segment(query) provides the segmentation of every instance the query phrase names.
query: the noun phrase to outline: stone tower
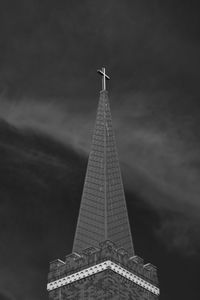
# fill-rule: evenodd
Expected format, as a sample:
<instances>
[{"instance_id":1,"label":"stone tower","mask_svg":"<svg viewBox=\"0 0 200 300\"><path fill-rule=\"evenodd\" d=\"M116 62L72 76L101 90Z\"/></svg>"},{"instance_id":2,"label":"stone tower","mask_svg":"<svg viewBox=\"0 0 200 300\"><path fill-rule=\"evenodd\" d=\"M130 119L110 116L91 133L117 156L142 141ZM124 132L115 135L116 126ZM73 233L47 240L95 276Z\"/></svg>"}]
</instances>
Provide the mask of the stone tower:
<instances>
[{"instance_id":1,"label":"stone tower","mask_svg":"<svg viewBox=\"0 0 200 300\"><path fill-rule=\"evenodd\" d=\"M80 299L101 300L105 299L110 300L154 300L158 299L159 293L157 274L156 267L149 263L144 265L143 259L135 255L133 245L120 169L112 123L108 94L105 88L105 75L105 69L102 69L104 73L100 71L103 76L103 86L100 96L92 142L83 191L73 247L72 254L67 255L65 261L58 259L50 263L50 270L48 276L48 283L47 288L50 300L78 300Z\"/></svg>"}]
</instances>

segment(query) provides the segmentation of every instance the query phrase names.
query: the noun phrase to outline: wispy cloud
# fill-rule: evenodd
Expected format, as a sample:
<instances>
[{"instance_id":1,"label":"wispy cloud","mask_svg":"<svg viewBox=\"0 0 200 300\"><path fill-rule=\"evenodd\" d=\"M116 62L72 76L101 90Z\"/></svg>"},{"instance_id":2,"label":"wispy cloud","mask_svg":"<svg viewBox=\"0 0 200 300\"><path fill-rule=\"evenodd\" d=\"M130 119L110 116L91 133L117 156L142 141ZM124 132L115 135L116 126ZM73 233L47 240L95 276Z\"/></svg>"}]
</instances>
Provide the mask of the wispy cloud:
<instances>
[{"instance_id":1,"label":"wispy cloud","mask_svg":"<svg viewBox=\"0 0 200 300\"><path fill-rule=\"evenodd\" d=\"M162 221L160 228L157 229L155 233L163 243L169 251L175 251L188 256L198 255L200 248L200 239L199 241L200 231L199 221L197 218L193 218L189 215L176 212L175 214L173 210L172 211L168 211L168 215L164 212L161 213Z\"/></svg>"},{"instance_id":2,"label":"wispy cloud","mask_svg":"<svg viewBox=\"0 0 200 300\"><path fill-rule=\"evenodd\" d=\"M162 101L160 108L155 108L158 99L164 97L165 101L169 94L155 94L151 96L155 100L149 104L148 94L141 93L128 96L126 101L120 106L118 102L113 112L114 118L113 124L116 129L120 160L130 167L132 173L136 176L137 172L151 185L166 196L159 199L152 199L151 195L145 194L145 190L140 186L134 187L144 194L145 198L148 198L155 207L166 207L173 202L174 208L180 210L179 204L183 205L188 204L199 209L199 196L200 190L199 185L200 171L198 167L198 146L193 143L193 147L188 147L188 140L187 133L183 133L187 124L182 123L182 129L178 123L173 121L174 116L169 114L169 110L166 117L165 107L162 108ZM10 123L20 128L32 128L43 132L78 150L87 153L89 152L92 133L95 116L95 112L86 112L74 111L66 105L59 104L52 100L48 103L40 101L26 100L22 100L18 102L9 102L2 99L0 103L1 106L0 115ZM134 179L130 186L134 186ZM170 201L166 202L166 197L168 197Z\"/></svg>"},{"instance_id":3,"label":"wispy cloud","mask_svg":"<svg viewBox=\"0 0 200 300\"><path fill-rule=\"evenodd\" d=\"M16 300L16 296L15 298L11 293L4 291L0 290L0 300Z\"/></svg>"},{"instance_id":4,"label":"wispy cloud","mask_svg":"<svg viewBox=\"0 0 200 300\"><path fill-rule=\"evenodd\" d=\"M197 235L191 235L193 226L189 221L186 226L180 217L170 222L162 213L163 209L184 215L188 221L191 217L198 221L200 209L199 195L200 191L199 183L200 177L199 145L192 129L196 120L195 112L192 112L193 120L183 107L181 114L173 111L172 102L177 93L161 91L150 94L141 91L125 95L120 102L116 94L116 104L112 103L113 120L123 175L127 188L143 197L144 201L154 207L161 217L161 225L157 236L162 236L161 232L166 233L166 240L171 239L171 244L174 248L187 249L190 240L193 239L193 249L198 243ZM95 111L82 111L78 109L72 109L71 100L61 102L51 99L47 102L30 99L24 99L16 101L9 101L2 97L0 104L0 116L11 124L19 128L29 128L42 132L83 153L88 155L95 118ZM187 100L183 96L183 103ZM192 253L191 249L185 252ZM77 103L82 102L78 98ZM172 231L173 235L168 234ZM187 237L183 238L186 233Z\"/></svg>"},{"instance_id":5,"label":"wispy cloud","mask_svg":"<svg viewBox=\"0 0 200 300\"><path fill-rule=\"evenodd\" d=\"M49 102L35 101L30 99L26 99L19 101L6 101L3 97L0 101L0 114L1 118L5 120L11 124L19 128L30 128L47 134L59 140L65 144L70 145L74 147L78 150L86 150L88 147L92 125L92 119L88 116L84 116L79 113L75 114L65 105L61 105L55 104L56 100L50 100Z\"/></svg>"}]
</instances>

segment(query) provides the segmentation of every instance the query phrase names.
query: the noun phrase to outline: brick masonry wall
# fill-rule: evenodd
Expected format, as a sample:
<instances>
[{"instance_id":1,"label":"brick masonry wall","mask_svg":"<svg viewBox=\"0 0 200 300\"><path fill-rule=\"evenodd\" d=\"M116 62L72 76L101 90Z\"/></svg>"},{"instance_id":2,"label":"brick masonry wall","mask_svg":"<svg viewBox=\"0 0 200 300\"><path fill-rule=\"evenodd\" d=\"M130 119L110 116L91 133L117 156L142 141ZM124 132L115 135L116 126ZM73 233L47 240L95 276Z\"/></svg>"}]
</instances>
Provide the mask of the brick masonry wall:
<instances>
[{"instance_id":1,"label":"brick masonry wall","mask_svg":"<svg viewBox=\"0 0 200 300\"><path fill-rule=\"evenodd\" d=\"M88 299L93 300L101 300L105 299L110 300L155 300L159 298L150 292L149 292L119 275L110 270L107 270L102 272L66 286L57 289L49 293L49 300L84 300Z\"/></svg>"},{"instance_id":2,"label":"brick masonry wall","mask_svg":"<svg viewBox=\"0 0 200 300\"><path fill-rule=\"evenodd\" d=\"M102 299L117 300L129 299L140 300L155 300L159 297L145 289L116 273L111 270L105 270L101 272L90 276L53 290L49 292L49 300L76 300L83 299L98 300ZM66 261L64 262L57 260L50 264L49 281L50 282L54 281L84 269L108 259L112 260L124 267L128 270L155 285L158 286L157 273L156 267L150 264L144 265L143 261L139 256L128 257L127 252L122 249L117 249L113 243L109 241L102 242L99 248L90 248L86 249L80 254L72 254L66 257Z\"/></svg>"}]
</instances>

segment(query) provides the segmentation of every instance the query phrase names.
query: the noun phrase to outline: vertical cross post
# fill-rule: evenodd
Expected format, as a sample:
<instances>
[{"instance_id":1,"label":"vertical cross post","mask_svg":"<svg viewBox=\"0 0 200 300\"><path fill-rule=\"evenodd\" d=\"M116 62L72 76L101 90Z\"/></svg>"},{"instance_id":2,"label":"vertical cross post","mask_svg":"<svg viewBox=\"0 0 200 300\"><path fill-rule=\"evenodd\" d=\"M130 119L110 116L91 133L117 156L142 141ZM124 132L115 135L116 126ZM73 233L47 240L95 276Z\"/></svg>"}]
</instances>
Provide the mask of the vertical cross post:
<instances>
[{"instance_id":1,"label":"vertical cross post","mask_svg":"<svg viewBox=\"0 0 200 300\"><path fill-rule=\"evenodd\" d=\"M106 79L109 80L110 80L110 78L107 74L106 76L105 67L102 67L102 70L97 70L98 73L102 75L102 90L105 91L106 89Z\"/></svg>"}]
</instances>

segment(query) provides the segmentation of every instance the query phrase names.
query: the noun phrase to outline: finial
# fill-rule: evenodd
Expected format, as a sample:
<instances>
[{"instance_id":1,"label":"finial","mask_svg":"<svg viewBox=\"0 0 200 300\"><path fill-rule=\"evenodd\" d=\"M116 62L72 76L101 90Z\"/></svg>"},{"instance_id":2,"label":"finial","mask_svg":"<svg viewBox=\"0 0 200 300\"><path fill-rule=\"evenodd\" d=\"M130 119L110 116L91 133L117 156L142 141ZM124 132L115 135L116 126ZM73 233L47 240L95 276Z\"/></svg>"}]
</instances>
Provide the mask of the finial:
<instances>
[{"instance_id":1,"label":"finial","mask_svg":"<svg viewBox=\"0 0 200 300\"><path fill-rule=\"evenodd\" d=\"M97 70L98 73L102 75L102 90L105 91L106 89L106 79L109 80L110 80L110 78L107 74L106 76L105 69L105 67L102 67L102 70Z\"/></svg>"}]
</instances>

